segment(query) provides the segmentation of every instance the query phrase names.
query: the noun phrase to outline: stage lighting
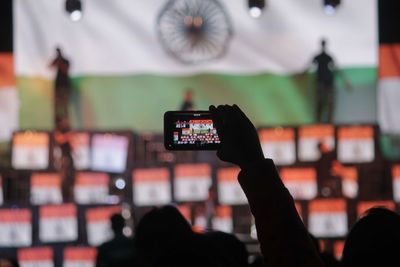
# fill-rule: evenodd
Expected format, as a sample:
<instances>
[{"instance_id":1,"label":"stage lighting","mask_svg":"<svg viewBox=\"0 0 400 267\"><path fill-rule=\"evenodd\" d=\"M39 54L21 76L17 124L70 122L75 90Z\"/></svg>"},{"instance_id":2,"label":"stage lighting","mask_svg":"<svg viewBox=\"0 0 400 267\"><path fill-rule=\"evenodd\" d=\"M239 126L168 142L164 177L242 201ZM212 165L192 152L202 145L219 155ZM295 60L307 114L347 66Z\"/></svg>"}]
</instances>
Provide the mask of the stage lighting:
<instances>
[{"instance_id":1,"label":"stage lighting","mask_svg":"<svg viewBox=\"0 0 400 267\"><path fill-rule=\"evenodd\" d=\"M323 5L324 3L324 12L329 15L332 15L336 13L336 10L337 8L340 4L340 0L324 0Z\"/></svg>"},{"instance_id":2,"label":"stage lighting","mask_svg":"<svg viewBox=\"0 0 400 267\"><path fill-rule=\"evenodd\" d=\"M123 209L121 213L121 214L125 220L127 220L131 218L131 213L129 209L129 208L127 209Z\"/></svg>"},{"instance_id":3,"label":"stage lighting","mask_svg":"<svg viewBox=\"0 0 400 267\"><path fill-rule=\"evenodd\" d=\"M115 181L115 187L120 190L123 190L125 188L126 184L124 179L122 178L117 178Z\"/></svg>"},{"instance_id":4,"label":"stage lighting","mask_svg":"<svg viewBox=\"0 0 400 267\"><path fill-rule=\"evenodd\" d=\"M69 14L71 21L79 21L82 17L82 4L80 0L66 0L66 4L65 6L66 10Z\"/></svg>"},{"instance_id":5,"label":"stage lighting","mask_svg":"<svg viewBox=\"0 0 400 267\"><path fill-rule=\"evenodd\" d=\"M124 236L128 237L132 236L133 232L131 227L127 226L126 225L123 229L123 232Z\"/></svg>"},{"instance_id":6,"label":"stage lighting","mask_svg":"<svg viewBox=\"0 0 400 267\"><path fill-rule=\"evenodd\" d=\"M255 18L259 18L262 14L263 10L265 6L265 0L248 0L249 13L251 17Z\"/></svg>"}]
</instances>

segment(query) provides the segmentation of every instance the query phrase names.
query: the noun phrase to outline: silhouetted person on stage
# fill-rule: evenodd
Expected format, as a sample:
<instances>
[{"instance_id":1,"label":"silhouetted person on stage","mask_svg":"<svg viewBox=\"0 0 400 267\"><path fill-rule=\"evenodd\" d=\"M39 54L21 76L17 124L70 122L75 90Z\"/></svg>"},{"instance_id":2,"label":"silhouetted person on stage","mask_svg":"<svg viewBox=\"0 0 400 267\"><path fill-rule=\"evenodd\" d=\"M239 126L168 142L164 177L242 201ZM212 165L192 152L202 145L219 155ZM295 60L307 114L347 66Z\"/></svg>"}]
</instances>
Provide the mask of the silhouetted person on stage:
<instances>
[{"instance_id":1,"label":"silhouetted person on stage","mask_svg":"<svg viewBox=\"0 0 400 267\"><path fill-rule=\"evenodd\" d=\"M193 92L190 90L185 91L184 100L180 108L181 111L190 111L194 109L193 99Z\"/></svg>"},{"instance_id":2,"label":"silhouetted person on stage","mask_svg":"<svg viewBox=\"0 0 400 267\"><path fill-rule=\"evenodd\" d=\"M56 49L56 55L55 59L51 62L50 67L56 69L57 71L55 82L54 93L54 106L55 118L64 117L68 118L68 107L71 87L70 89L70 80L69 73L70 63L63 55L61 50L58 46Z\"/></svg>"},{"instance_id":3,"label":"silhouetted person on stage","mask_svg":"<svg viewBox=\"0 0 400 267\"><path fill-rule=\"evenodd\" d=\"M344 73L337 68L333 59L326 51L327 40L323 39L321 41L321 52L314 57L311 63L313 65L316 67L316 80L315 78L316 86L316 121L322 123L333 123L334 112L335 104L335 75L338 74L343 81L345 86L345 89L349 91L353 88ZM309 71L307 69L305 72Z\"/></svg>"},{"instance_id":4,"label":"silhouetted person on stage","mask_svg":"<svg viewBox=\"0 0 400 267\"><path fill-rule=\"evenodd\" d=\"M314 65L317 67L316 73L317 99L316 107L317 121L324 123L333 123L334 105L335 92L334 89L334 73L335 67L333 58L326 52L326 40L322 38L321 43L321 52L313 58L312 63Z\"/></svg>"},{"instance_id":5,"label":"silhouetted person on stage","mask_svg":"<svg viewBox=\"0 0 400 267\"><path fill-rule=\"evenodd\" d=\"M125 226L125 221L121 214L114 214L111 218L111 226L114 233L114 237L109 241L104 243L97 248L98 252L96 262L96 267L132 267L136 266L133 239L126 237L123 233L123 229Z\"/></svg>"},{"instance_id":6,"label":"silhouetted person on stage","mask_svg":"<svg viewBox=\"0 0 400 267\"><path fill-rule=\"evenodd\" d=\"M180 111L191 111L194 109L193 98L193 92L190 90L192 89L187 89L185 92L183 101L180 107ZM183 162L187 161L191 162L195 160L195 153L192 151L180 151L182 152L177 155L177 160Z\"/></svg>"},{"instance_id":7,"label":"silhouetted person on stage","mask_svg":"<svg viewBox=\"0 0 400 267\"><path fill-rule=\"evenodd\" d=\"M320 193L324 197L335 196L339 197L341 192L340 179L335 174L334 176L332 171L333 165L336 161L336 156L335 152L330 149L323 141L318 144L318 149L320 153L320 158L316 162L316 168Z\"/></svg>"},{"instance_id":8,"label":"silhouetted person on stage","mask_svg":"<svg viewBox=\"0 0 400 267\"><path fill-rule=\"evenodd\" d=\"M334 105L334 99L335 95L334 86L334 61L330 55L326 53L326 41L323 39L321 42L321 53L314 57L313 62L317 67L316 81L317 85L317 121L319 122L332 123L333 119Z\"/></svg>"},{"instance_id":9,"label":"silhouetted person on stage","mask_svg":"<svg viewBox=\"0 0 400 267\"><path fill-rule=\"evenodd\" d=\"M57 164L56 165L60 172L62 181L62 188L63 200L68 202L73 200L73 184L75 172L74 163L72 155L72 147L71 142L72 138L72 134L68 118L64 117L60 118L56 118L56 127L54 135L55 140L58 147L60 151L60 157L56 160Z\"/></svg>"}]
</instances>

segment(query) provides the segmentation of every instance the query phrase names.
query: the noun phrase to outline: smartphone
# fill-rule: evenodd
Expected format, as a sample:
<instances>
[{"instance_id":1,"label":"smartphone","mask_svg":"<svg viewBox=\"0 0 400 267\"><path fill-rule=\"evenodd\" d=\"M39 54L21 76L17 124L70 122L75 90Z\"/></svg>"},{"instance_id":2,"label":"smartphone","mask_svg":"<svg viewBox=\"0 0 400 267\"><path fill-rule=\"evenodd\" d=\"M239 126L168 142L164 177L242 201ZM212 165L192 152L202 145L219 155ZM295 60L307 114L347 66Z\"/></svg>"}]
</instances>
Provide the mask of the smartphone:
<instances>
[{"instance_id":1,"label":"smartphone","mask_svg":"<svg viewBox=\"0 0 400 267\"><path fill-rule=\"evenodd\" d=\"M210 111L169 111L164 114L164 145L167 150L217 150L220 146L221 142L211 115Z\"/></svg>"}]
</instances>

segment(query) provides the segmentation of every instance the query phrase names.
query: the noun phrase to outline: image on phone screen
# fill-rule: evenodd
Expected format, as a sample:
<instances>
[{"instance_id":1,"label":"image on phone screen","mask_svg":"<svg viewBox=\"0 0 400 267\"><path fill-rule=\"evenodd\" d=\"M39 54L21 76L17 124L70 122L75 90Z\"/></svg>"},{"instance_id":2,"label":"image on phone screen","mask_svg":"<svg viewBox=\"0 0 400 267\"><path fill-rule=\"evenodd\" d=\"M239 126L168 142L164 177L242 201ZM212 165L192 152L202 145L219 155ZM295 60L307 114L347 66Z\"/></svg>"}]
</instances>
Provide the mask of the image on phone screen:
<instances>
[{"instance_id":1,"label":"image on phone screen","mask_svg":"<svg viewBox=\"0 0 400 267\"><path fill-rule=\"evenodd\" d=\"M221 142L210 113L207 111L170 111L165 113L164 118L164 139L166 148L170 150L217 150Z\"/></svg>"}]
</instances>

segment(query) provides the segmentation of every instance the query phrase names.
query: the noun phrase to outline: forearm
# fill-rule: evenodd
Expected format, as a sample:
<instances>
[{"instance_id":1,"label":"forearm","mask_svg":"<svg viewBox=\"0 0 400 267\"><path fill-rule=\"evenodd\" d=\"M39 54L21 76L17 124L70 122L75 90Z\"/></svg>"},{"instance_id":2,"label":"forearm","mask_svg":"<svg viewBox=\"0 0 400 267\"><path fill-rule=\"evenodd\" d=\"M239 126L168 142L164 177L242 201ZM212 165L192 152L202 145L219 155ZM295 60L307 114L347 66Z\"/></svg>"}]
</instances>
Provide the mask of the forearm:
<instances>
[{"instance_id":1,"label":"forearm","mask_svg":"<svg viewBox=\"0 0 400 267\"><path fill-rule=\"evenodd\" d=\"M255 219L258 237L260 244L262 253L268 266L323 266L318 256L316 249L309 238L308 233L296 211L293 199L283 184L272 160L266 159L247 166L239 173L239 182L243 189L249 201L250 207Z\"/></svg>"}]
</instances>

